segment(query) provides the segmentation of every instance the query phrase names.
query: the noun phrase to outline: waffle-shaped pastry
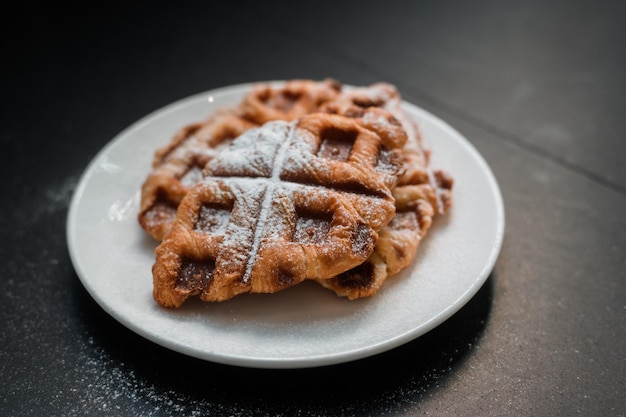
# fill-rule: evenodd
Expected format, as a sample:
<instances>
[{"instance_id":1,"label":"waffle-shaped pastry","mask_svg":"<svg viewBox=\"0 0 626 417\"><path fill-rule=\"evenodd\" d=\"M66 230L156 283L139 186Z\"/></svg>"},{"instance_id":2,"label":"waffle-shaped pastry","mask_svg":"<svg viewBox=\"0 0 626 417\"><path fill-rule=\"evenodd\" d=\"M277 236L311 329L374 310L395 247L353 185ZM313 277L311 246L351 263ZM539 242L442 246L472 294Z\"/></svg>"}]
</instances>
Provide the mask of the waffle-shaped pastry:
<instances>
[{"instance_id":1,"label":"waffle-shaped pastry","mask_svg":"<svg viewBox=\"0 0 626 417\"><path fill-rule=\"evenodd\" d=\"M407 142L402 151L402 162L404 173L394 191L397 213L395 217L379 234L379 238L374 252L366 262L329 280L317 280L321 285L335 291L338 295L353 299L370 296L376 293L386 279L410 265L415 257L420 242L427 232L435 215L445 213L451 205L452 178L443 171L433 171L429 166L429 152L424 149L419 131L414 121L407 117L401 107L400 97L394 86L384 83L379 83L368 87L356 88L342 93L337 99L326 104L323 109L331 113L341 114L360 119L371 119L371 108L381 108L387 110L400 122L407 133Z\"/></svg>"},{"instance_id":2,"label":"waffle-shaped pastry","mask_svg":"<svg viewBox=\"0 0 626 417\"><path fill-rule=\"evenodd\" d=\"M256 127L270 120L293 120L304 115L318 110L321 105L336 97L340 87L337 82L329 80L318 82L307 80L291 80L282 85L259 84L252 89L238 106L219 111L205 121L186 126L174 136L170 143L157 151L153 163L153 170L142 186L141 206L138 218L140 225L157 240L161 240L172 224L178 205L191 186L198 182L201 177L201 172L208 161L233 139L252 127Z\"/></svg>"},{"instance_id":3,"label":"waffle-shaped pastry","mask_svg":"<svg viewBox=\"0 0 626 417\"><path fill-rule=\"evenodd\" d=\"M248 131L206 164L204 179L191 189L180 204L175 223L156 250L156 261L153 267L154 297L160 305L177 308L190 296L198 294L205 301L222 301L242 293L272 293L292 286L306 279L329 279L361 264L373 253L379 231L395 216L395 199L391 193L402 171L397 151L407 139L403 129L397 129L398 122L389 114L384 117L380 109L374 109L377 121L376 131L364 127L358 120L337 115L318 113L306 116L294 122L275 121Z\"/></svg>"}]
</instances>

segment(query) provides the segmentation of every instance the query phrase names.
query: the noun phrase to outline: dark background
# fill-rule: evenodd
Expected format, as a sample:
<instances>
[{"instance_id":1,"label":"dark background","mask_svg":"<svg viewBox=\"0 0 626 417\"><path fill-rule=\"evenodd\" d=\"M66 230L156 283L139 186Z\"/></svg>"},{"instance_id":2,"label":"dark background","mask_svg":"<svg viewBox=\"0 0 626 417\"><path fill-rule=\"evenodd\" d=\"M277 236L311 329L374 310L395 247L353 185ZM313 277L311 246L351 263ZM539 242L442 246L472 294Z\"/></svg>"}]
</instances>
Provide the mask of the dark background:
<instances>
[{"instance_id":1,"label":"dark background","mask_svg":"<svg viewBox=\"0 0 626 417\"><path fill-rule=\"evenodd\" d=\"M300 5L288 2L142 2L57 5L28 2L2 6L0 216L0 415L267 416L447 415L624 416L626 384L626 82L626 7L619 1L460 1L313 2ZM336 366L299 370L256 370L212 364L173 353L134 334L106 314L85 292L69 260L65 237L65 222L69 200L83 170L99 149L131 123L168 103L199 92L236 83L278 79L330 77L358 86L382 80L396 84L404 98L442 117L467 137L492 167L504 196L507 226L501 255L489 279L473 299L447 322L419 339L376 357Z\"/></svg>"}]
</instances>

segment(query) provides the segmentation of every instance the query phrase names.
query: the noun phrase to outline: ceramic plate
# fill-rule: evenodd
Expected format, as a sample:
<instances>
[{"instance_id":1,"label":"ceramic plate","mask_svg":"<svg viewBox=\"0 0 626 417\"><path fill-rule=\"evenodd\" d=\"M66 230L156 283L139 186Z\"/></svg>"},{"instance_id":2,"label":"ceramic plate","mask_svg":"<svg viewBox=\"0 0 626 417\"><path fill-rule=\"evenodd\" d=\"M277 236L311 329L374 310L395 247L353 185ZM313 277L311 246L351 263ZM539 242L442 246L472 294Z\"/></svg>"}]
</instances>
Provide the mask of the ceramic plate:
<instances>
[{"instance_id":1,"label":"ceramic plate","mask_svg":"<svg viewBox=\"0 0 626 417\"><path fill-rule=\"evenodd\" d=\"M498 185L485 161L463 136L437 117L409 103L403 103L405 110L419 123L426 145L433 151L432 164L451 173L455 180L452 211L435 220L411 267L387 281L379 293L371 298L348 301L312 282L306 282L280 293L243 295L222 303L204 303L190 298L182 308L173 310L160 307L152 298L152 268L156 243L140 228L137 219L141 185L149 172L155 150L168 142L175 132L188 123L202 120L216 108L237 104L252 85L247 84L223 88L190 97L154 112L122 132L100 151L84 172L71 202L67 225L69 251L78 276L90 294L104 310L127 327L155 343L190 356L220 363L261 368L291 368L327 365L358 359L391 349L424 334L454 314L478 291L492 270L501 246L504 230L504 210Z\"/></svg>"}]
</instances>

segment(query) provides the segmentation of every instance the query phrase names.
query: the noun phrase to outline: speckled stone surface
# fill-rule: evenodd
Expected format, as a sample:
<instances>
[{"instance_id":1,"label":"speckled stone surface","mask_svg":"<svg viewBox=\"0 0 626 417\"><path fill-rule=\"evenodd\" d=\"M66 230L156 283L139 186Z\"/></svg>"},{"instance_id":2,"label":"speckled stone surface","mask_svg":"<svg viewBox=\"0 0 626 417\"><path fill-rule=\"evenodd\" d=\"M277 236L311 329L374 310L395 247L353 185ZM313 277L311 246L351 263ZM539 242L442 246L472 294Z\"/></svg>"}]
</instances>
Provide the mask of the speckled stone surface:
<instances>
[{"instance_id":1,"label":"speckled stone surface","mask_svg":"<svg viewBox=\"0 0 626 417\"><path fill-rule=\"evenodd\" d=\"M0 165L0 228L3 238L0 268L0 415L223 416L578 415L626 416L623 394L626 390L626 219L626 142L623 138L626 111L625 9L622 2L408 2L318 2L297 8L272 2L180 5L143 2L86 9L28 3L15 10L3 30L4 49L0 135L4 151ZM263 370L212 364L169 351L129 331L100 308L83 287L70 262L64 231L68 205L81 173L103 145L136 120L173 101L217 87L259 80L330 77L358 86L382 80L394 83L408 100L440 116L461 132L483 155L499 181L506 210L506 235L498 261L488 280L466 306L439 327L406 345L370 358L334 366L293 370Z\"/></svg>"}]
</instances>

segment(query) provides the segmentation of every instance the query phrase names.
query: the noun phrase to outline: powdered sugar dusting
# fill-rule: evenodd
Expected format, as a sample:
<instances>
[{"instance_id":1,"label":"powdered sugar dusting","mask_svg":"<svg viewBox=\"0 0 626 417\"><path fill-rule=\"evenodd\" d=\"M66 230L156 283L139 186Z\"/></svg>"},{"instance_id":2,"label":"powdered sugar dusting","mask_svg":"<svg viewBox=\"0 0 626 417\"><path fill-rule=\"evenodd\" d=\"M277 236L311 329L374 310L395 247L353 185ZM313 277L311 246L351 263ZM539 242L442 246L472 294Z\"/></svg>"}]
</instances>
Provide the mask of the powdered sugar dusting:
<instances>
[{"instance_id":1,"label":"powdered sugar dusting","mask_svg":"<svg viewBox=\"0 0 626 417\"><path fill-rule=\"evenodd\" d=\"M192 166L187 172L180 180L183 185L187 187L191 187L197 183L202 179L202 170L196 166Z\"/></svg>"},{"instance_id":2,"label":"powdered sugar dusting","mask_svg":"<svg viewBox=\"0 0 626 417\"><path fill-rule=\"evenodd\" d=\"M266 193L266 186L250 179L246 178L242 178L235 182L230 183L230 191L234 197L235 204L231 218L235 218L239 221L230 221L224 239L224 247L231 248L238 248L238 250L228 251L228 257L220 257L219 262L223 264L228 263L238 265L246 265L249 261L248 253L251 249L254 241L254 236L257 225L258 211Z\"/></svg>"},{"instance_id":3,"label":"powdered sugar dusting","mask_svg":"<svg viewBox=\"0 0 626 417\"><path fill-rule=\"evenodd\" d=\"M379 230L393 215L393 202L390 196L383 198L378 194L383 185L376 172L375 159L360 154L376 148L359 145L358 161L340 161L318 155L319 146L326 131L332 131L332 140L345 141L352 147L351 141L369 141L371 136L357 133L355 125L338 116L329 116L328 120L310 119L311 125L300 125L303 121L275 121L245 132L206 165L203 186L226 190L234 203L228 225L220 243L221 247L216 260L216 270L230 281L235 275L242 284L252 283L257 270L255 266L261 261L259 257L266 247L278 248L293 242L305 245L337 246L337 252L357 262L367 256L373 247L374 229ZM294 249L296 254L285 251L283 260L291 265L300 264L299 257L304 255L301 249ZM271 266L277 268L279 275L287 280L283 284L290 282L290 266ZM309 129L316 123L325 123L318 134ZM332 220L336 209L343 210L336 223ZM319 253L327 251L311 247L309 256ZM326 276L327 271L315 271L315 277ZM336 175L335 166L340 168L342 174ZM345 230L353 230L350 236L346 235ZM369 159L372 166L362 164ZM219 223L219 219L213 219L213 223ZM334 226L335 233L329 233Z\"/></svg>"},{"instance_id":4,"label":"powdered sugar dusting","mask_svg":"<svg viewBox=\"0 0 626 417\"><path fill-rule=\"evenodd\" d=\"M228 147L221 151L219 158L211 160L207 166L207 173L216 176L271 177L275 163L274 159L282 145L286 142L285 138L289 125L284 121L269 122L261 128L251 129L242 135Z\"/></svg>"},{"instance_id":5,"label":"powdered sugar dusting","mask_svg":"<svg viewBox=\"0 0 626 417\"><path fill-rule=\"evenodd\" d=\"M248 282L252 267L258 254L261 237L260 233L264 232L266 228L266 224L272 206L271 202L274 197L275 189L280 181L279 177L284 161L287 149L291 141L291 136L294 130L294 123L287 124L280 123L287 137L279 147L273 164L271 177L269 178L270 182L263 201L262 206L257 225L255 238L251 249L250 256L243 278L243 282Z\"/></svg>"}]
</instances>

